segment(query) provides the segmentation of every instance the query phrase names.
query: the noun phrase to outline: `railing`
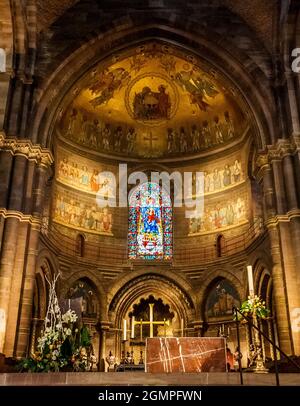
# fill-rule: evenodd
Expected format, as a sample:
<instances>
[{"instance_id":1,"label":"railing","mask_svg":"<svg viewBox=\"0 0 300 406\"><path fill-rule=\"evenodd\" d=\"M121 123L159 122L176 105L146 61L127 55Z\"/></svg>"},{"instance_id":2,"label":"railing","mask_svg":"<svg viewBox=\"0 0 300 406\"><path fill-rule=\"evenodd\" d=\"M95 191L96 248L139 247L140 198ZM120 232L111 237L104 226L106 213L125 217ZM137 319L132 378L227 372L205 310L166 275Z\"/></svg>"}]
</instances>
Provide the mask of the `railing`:
<instances>
[{"instance_id":1,"label":"railing","mask_svg":"<svg viewBox=\"0 0 300 406\"><path fill-rule=\"evenodd\" d=\"M235 317L236 322L237 334L237 343L238 363L239 367L240 381L241 385L243 385L243 373L240 354L241 354L240 339L240 334L239 330L240 326L240 322L238 319L238 314L245 320L249 323L250 327L252 327L262 336L273 346L274 356L274 361L276 381L276 385L278 386L280 385L279 378L278 362L277 355L277 350L282 355L290 362L300 371L300 366L289 356L277 346L275 342L268 337L258 326L254 324L251 318L244 315L240 310L233 306L233 313Z\"/></svg>"},{"instance_id":2,"label":"railing","mask_svg":"<svg viewBox=\"0 0 300 406\"><path fill-rule=\"evenodd\" d=\"M202 243L193 245L189 243L189 237L187 237L187 244L188 248L180 246L179 240L175 241L174 251L177 263L185 262L184 263L194 264L229 256L243 251L260 235L263 233L264 229L261 221L256 221L252 226L242 233L238 235L226 238L224 247L222 248L221 255L217 255L217 248L215 243L211 241L210 245ZM116 239L112 237L104 238L95 234L96 237L99 237L99 242L86 240L84 242L84 251L82 256L86 259L90 259L94 261L111 262L112 257L115 263L121 264L127 261L127 245L123 238ZM81 250L77 248L75 229L73 230L74 236L70 236L63 233L53 224L43 228L43 233L49 242L54 245L57 251L67 255L80 257Z\"/></svg>"}]
</instances>

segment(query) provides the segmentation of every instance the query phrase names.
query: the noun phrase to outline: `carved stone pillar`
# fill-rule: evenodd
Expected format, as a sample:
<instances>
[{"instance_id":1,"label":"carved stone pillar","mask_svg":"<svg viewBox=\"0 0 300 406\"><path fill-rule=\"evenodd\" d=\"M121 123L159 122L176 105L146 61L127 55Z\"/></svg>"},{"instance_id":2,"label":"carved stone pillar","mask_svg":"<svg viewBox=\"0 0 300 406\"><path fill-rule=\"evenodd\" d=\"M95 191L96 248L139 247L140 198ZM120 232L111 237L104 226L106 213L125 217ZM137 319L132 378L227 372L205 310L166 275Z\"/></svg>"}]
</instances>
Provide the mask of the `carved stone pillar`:
<instances>
[{"instance_id":1,"label":"carved stone pillar","mask_svg":"<svg viewBox=\"0 0 300 406\"><path fill-rule=\"evenodd\" d=\"M286 194L288 210L296 209L298 207L295 177L292 156L290 155L286 155L283 159L283 167L284 177L286 189Z\"/></svg>"},{"instance_id":2,"label":"carved stone pillar","mask_svg":"<svg viewBox=\"0 0 300 406\"><path fill-rule=\"evenodd\" d=\"M14 356L14 352L15 342L17 331L19 323L18 322L20 303L21 294L22 290L23 272L25 259L25 255L27 248L27 237L30 226L29 222L20 222L18 230L18 236L16 245L15 249L16 251L13 271L11 283L11 292L9 300L9 313L7 323L7 328L6 332L4 352L7 357L11 357Z\"/></svg>"},{"instance_id":3,"label":"carved stone pillar","mask_svg":"<svg viewBox=\"0 0 300 406\"><path fill-rule=\"evenodd\" d=\"M29 234L27 254L27 260L25 266L25 273L23 277L23 288L22 290L18 332L16 340L16 357L22 357L26 355L28 351L32 313L33 296L35 280L36 262L38 251L40 224L31 226Z\"/></svg>"},{"instance_id":4,"label":"carved stone pillar","mask_svg":"<svg viewBox=\"0 0 300 406\"><path fill-rule=\"evenodd\" d=\"M279 344L284 351L289 354L300 353L299 343L300 339L291 329L291 321L290 310L300 305L297 290L297 279L295 255L292 239L291 225L287 211L297 207L297 199L295 193L295 185L293 175L292 157L289 154L290 145L289 141L284 140L280 140L276 146L269 149L269 153L264 155L260 159L261 164L258 174L263 184L264 194L265 220L269 233L270 247L273 265L272 270L272 281L274 289L274 296L278 329ZM282 178L284 178L285 183L283 186ZM268 163L270 159L272 166ZM285 197L287 203L283 202Z\"/></svg>"},{"instance_id":5,"label":"carved stone pillar","mask_svg":"<svg viewBox=\"0 0 300 406\"><path fill-rule=\"evenodd\" d=\"M16 247L18 235L19 219L15 217L6 218L4 226L2 247L1 251L0 268L0 308L2 323L0 331L0 353L3 352L8 319L9 303L11 291L12 277L16 252Z\"/></svg>"},{"instance_id":6,"label":"carved stone pillar","mask_svg":"<svg viewBox=\"0 0 300 406\"><path fill-rule=\"evenodd\" d=\"M277 213L280 214L285 214L287 209L286 204L285 188L283 176L282 164L281 159L277 159L272 161L272 165L274 178L274 184L276 192L276 199Z\"/></svg>"},{"instance_id":7,"label":"carved stone pillar","mask_svg":"<svg viewBox=\"0 0 300 406\"><path fill-rule=\"evenodd\" d=\"M106 362L105 359L107 355L106 352L106 334L108 330L108 326L104 325L101 325L99 332L99 356L98 367L98 371L103 372L107 371L106 370L105 365Z\"/></svg>"},{"instance_id":8,"label":"carved stone pillar","mask_svg":"<svg viewBox=\"0 0 300 406\"><path fill-rule=\"evenodd\" d=\"M0 208L5 208L7 207L8 195L11 173L12 173L13 155L8 151L0 151ZM1 133L0 135L0 141L1 141ZM0 142L0 146L1 146L1 142Z\"/></svg>"},{"instance_id":9,"label":"carved stone pillar","mask_svg":"<svg viewBox=\"0 0 300 406\"><path fill-rule=\"evenodd\" d=\"M43 197L47 168L53 161L53 157L49 151L33 144L30 140L20 140L13 137L5 137L5 133L0 133L1 163L0 182L0 201L2 205L0 234L2 241L0 259L0 309L2 321L0 331L0 352L5 351L5 356L22 356L27 353L30 333L31 316L37 254L39 240L40 216L43 204ZM39 169L34 170L37 164Z\"/></svg>"},{"instance_id":10,"label":"carved stone pillar","mask_svg":"<svg viewBox=\"0 0 300 406\"><path fill-rule=\"evenodd\" d=\"M16 343L16 353L17 357L21 357L27 354L28 349L30 334L34 288L35 281L36 263L38 252L38 248L40 228L40 224L37 220L37 223L30 226L27 251L27 262L25 265L25 272L23 278L23 287L21 297L21 309L19 319L19 326ZM47 174L47 168L43 165L39 165L36 170L37 174L36 185L33 191L33 213L36 218L40 217Z\"/></svg>"},{"instance_id":11,"label":"carved stone pillar","mask_svg":"<svg viewBox=\"0 0 300 406\"><path fill-rule=\"evenodd\" d=\"M23 202L24 182L26 178L26 174L27 160L24 155L17 155L14 157L13 170L11 184L11 191L9 197L8 209L17 211L21 212L22 210Z\"/></svg>"}]
</instances>

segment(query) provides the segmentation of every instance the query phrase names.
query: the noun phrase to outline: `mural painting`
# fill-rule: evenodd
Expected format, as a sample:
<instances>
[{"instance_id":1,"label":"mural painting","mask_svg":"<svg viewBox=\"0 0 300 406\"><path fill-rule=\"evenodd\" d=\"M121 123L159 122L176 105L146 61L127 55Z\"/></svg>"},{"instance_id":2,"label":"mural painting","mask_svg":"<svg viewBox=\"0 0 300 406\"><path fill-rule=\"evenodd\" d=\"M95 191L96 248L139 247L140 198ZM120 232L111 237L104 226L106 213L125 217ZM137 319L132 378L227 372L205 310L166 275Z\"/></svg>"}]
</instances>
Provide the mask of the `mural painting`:
<instances>
[{"instance_id":1,"label":"mural painting","mask_svg":"<svg viewBox=\"0 0 300 406\"><path fill-rule=\"evenodd\" d=\"M67 294L67 299L80 299L82 316L85 317L89 317L93 318L97 317L98 309L98 303L97 294L94 288L84 279L79 279L81 280L76 281L73 285L69 290Z\"/></svg>"},{"instance_id":2,"label":"mural painting","mask_svg":"<svg viewBox=\"0 0 300 406\"><path fill-rule=\"evenodd\" d=\"M60 148L57 148L57 158L56 162L57 180L62 183L83 191L88 192L108 198L114 198L115 194L114 181L112 174L115 170L115 168L111 166L104 166L66 151Z\"/></svg>"},{"instance_id":3,"label":"mural painting","mask_svg":"<svg viewBox=\"0 0 300 406\"><path fill-rule=\"evenodd\" d=\"M233 306L240 307L240 301L239 296L236 290L232 284L228 280L224 279L213 286L211 290L208 295L205 311L208 318L211 317L217 317L229 315L227 316L232 317L232 310Z\"/></svg>"},{"instance_id":4,"label":"mural painting","mask_svg":"<svg viewBox=\"0 0 300 406\"><path fill-rule=\"evenodd\" d=\"M81 89L77 87L77 95L69 104L57 129L60 135L76 143L103 153L116 153L148 158L179 155L183 153L195 154L236 140L247 130L248 124L236 96L226 89L216 77L216 73L206 71L202 62L194 57L183 55L175 48L170 55L164 47L148 43L142 50L128 51L121 55L109 66L99 65L85 77ZM152 142L144 142L147 138Z\"/></svg>"},{"instance_id":5,"label":"mural painting","mask_svg":"<svg viewBox=\"0 0 300 406\"><path fill-rule=\"evenodd\" d=\"M202 217L192 218L189 221L189 235L195 235L223 230L244 224L248 221L248 197L247 192L245 189L244 192L239 191L231 194L229 199L224 197L220 200L212 199L204 202L204 212Z\"/></svg>"},{"instance_id":6,"label":"mural painting","mask_svg":"<svg viewBox=\"0 0 300 406\"><path fill-rule=\"evenodd\" d=\"M107 207L101 208L97 206L95 198L82 195L78 193L69 191L56 185L53 204L53 221L60 224L85 231L99 234L112 235L112 216L111 209Z\"/></svg>"}]
</instances>

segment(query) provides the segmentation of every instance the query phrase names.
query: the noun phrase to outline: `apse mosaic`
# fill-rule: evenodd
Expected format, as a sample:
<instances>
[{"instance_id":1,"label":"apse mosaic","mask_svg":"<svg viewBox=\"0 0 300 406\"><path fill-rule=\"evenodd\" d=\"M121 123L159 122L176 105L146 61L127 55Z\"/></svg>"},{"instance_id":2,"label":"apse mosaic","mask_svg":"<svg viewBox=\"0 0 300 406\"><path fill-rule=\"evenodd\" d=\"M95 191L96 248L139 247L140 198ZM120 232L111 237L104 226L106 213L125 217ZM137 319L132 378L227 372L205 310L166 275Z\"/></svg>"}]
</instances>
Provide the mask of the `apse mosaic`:
<instances>
[{"instance_id":1,"label":"apse mosaic","mask_svg":"<svg viewBox=\"0 0 300 406\"><path fill-rule=\"evenodd\" d=\"M128 253L129 259L145 259L149 260L156 259L163 259L167 260L172 258L172 214L171 199L161 188L158 184L148 182L136 187L132 192L130 198L128 233Z\"/></svg>"},{"instance_id":2,"label":"apse mosaic","mask_svg":"<svg viewBox=\"0 0 300 406\"><path fill-rule=\"evenodd\" d=\"M231 89L225 87L217 73L207 68L203 62L188 54L183 54L180 50L155 43L149 43L144 46L129 50L122 54L114 56L104 64L99 64L82 80L81 84L77 83L75 91L77 96L72 98L57 129L62 136L74 142L99 152L142 157L145 158L171 156L178 156L183 153L193 154L226 144L241 136L248 127L247 119L239 106L237 94Z\"/></svg>"},{"instance_id":3,"label":"apse mosaic","mask_svg":"<svg viewBox=\"0 0 300 406\"><path fill-rule=\"evenodd\" d=\"M223 195L221 200L217 199L205 199L204 204L204 212L202 216L189 219L189 235L196 235L219 231L235 227L247 223L249 216L249 209L248 192L246 188L242 190L231 192L227 197Z\"/></svg>"},{"instance_id":4,"label":"apse mosaic","mask_svg":"<svg viewBox=\"0 0 300 406\"><path fill-rule=\"evenodd\" d=\"M111 209L107 207L99 208L96 204L95 198L80 194L77 192L70 191L62 187L56 186L54 194L53 207L53 222L88 232L107 235L112 235L112 216Z\"/></svg>"},{"instance_id":5,"label":"apse mosaic","mask_svg":"<svg viewBox=\"0 0 300 406\"><path fill-rule=\"evenodd\" d=\"M228 280L224 279L214 285L208 295L206 305L206 315L209 317L217 317L229 315L227 316L232 317L232 310L233 306L240 307L240 301L239 296L234 286L228 281Z\"/></svg>"}]
</instances>

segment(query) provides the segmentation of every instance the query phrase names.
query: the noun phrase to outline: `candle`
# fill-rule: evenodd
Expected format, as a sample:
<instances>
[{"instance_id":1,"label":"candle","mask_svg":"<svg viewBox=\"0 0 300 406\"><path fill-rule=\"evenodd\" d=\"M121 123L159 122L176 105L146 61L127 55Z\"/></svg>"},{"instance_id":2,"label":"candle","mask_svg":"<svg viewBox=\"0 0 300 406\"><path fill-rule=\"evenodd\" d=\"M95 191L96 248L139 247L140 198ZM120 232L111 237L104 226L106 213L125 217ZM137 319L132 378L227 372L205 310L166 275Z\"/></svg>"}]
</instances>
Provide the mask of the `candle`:
<instances>
[{"instance_id":1,"label":"candle","mask_svg":"<svg viewBox=\"0 0 300 406\"><path fill-rule=\"evenodd\" d=\"M127 339L127 320L125 319L123 319L123 340L126 341Z\"/></svg>"},{"instance_id":2,"label":"candle","mask_svg":"<svg viewBox=\"0 0 300 406\"><path fill-rule=\"evenodd\" d=\"M249 291L249 295L252 296L254 295L254 291L253 276L252 267L250 264L248 267L247 265L248 282Z\"/></svg>"},{"instance_id":3,"label":"candle","mask_svg":"<svg viewBox=\"0 0 300 406\"><path fill-rule=\"evenodd\" d=\"M153 331L153 311L154 303L150 303L149 305L150 311L150 316L149 321L150 319L150 338L152 338L154 336Z\"/></svg>"},{"instance_id":4,"label":"candle","mask_svg":"<svg viewBox=\"0 0 300 406\"><path fill-rule=\"evenodd\" d=\"M132 316L131 323L131 338L134 339L135 337L135 316Z\"/></svg>"}]
</instances>

